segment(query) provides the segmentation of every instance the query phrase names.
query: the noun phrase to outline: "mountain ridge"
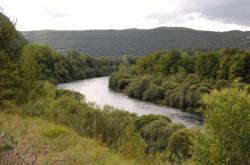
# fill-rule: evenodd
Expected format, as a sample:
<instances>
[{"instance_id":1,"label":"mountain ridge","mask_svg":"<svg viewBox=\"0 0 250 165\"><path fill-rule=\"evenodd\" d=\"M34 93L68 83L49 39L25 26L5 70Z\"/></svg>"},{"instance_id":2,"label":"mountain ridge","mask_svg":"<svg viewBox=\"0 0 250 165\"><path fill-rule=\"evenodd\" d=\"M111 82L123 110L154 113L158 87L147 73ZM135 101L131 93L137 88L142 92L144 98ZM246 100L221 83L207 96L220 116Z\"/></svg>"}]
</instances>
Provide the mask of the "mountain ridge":
<instances>
[{"instance_id":1,"label":"mountain ridge","mask_svg":"<svg viewBox=\"0 0 250 165\"><path fill-rule=\"evenodd\" d=\"M74 50L84 54L99 56L99 55L110 56L118 58L125 54L140 55L145 55L157 50L169 50L175 48L186 50L213 50L225 47L236 47L242 49L246 49L250 48L250 31L239 31L237 30L221 32L196 30L194 29L182 27L159 27L152 29L137 29L135 28L120 30L111 29L107 30L53 30L31 31L22 32L26 39L32 42L42 44L47 44L60 51Z\"/></svg>"}]
</instances>

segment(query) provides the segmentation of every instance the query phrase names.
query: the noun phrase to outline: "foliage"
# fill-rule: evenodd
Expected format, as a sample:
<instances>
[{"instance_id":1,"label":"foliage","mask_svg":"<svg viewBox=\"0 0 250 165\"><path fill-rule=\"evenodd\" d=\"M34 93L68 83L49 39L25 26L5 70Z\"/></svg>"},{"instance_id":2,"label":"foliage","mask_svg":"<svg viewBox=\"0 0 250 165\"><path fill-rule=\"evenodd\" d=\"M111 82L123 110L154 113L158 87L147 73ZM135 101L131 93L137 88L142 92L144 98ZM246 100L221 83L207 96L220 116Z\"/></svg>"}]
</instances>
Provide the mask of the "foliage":
<instances>
[{"instance_id":1,"label":"foliage","mask_svg":"<svg viewBox=\"0 0 250 165\"><path fill-rule=\"evenodd\" d=\"M170 123L166 120L162 119L158 119L158 120L153 121L148 124L142 128L140 132L142 136L145 140L147 144L146 152L149 153L163 152L166 148L168 144L169 138L173 132L177 131L177 130L186 127L181 124L172 124Z\"/></svg>"},{"instance_id":2,"label":"foliage","mask_svg":"<svg viewBox=\"0 0 250 165\"><path fill-rule=\"evenodd\" d=\"M158 100L162 100L164 97L164 92L163 88L156 86L158 85L151 84L147 90L143 93L143 100L145 101L149 101L153 102Z\"/></svg>"},{"instance_id":3,"label":"foliage","mask_svg":"<svg viewBox=\"0 0 250 165\"><path fill-rule=\"evenodd\" d=\"M142 138L139 133L134 130L133 126L128 126L123 135L119 137L119 138L116 145L117 145L117 149L121 154L130 159L141 160L143 160L145 156L145 152L144 152L146 145L145 141Z\"/></svg>"},{"instance_id":4,"label":"foliage","mask_svg":"<svg viewBox=\"0 0 250 165\"><path fill-rule=\"evenodd\" d=\"M203 95L209 93L213 89L221 89L230 87L234 79L241 79L242 82L249 83L250 65L249 51L242 51L238 49L229 48L227 49L222 49L217 51L197 52L182 52L175 49L168 52L158 51L141 58L138 58L136 62L133 62L133 65L129 65L125 68L121 68L118 72L113 73L110 78L109 87L113 90L126 93L130 97L141 99L152 102L174 107L193 112L202 105L199 101Z\"/></svg>"},{"instance_id":5,"label":"foliage","mask_svg":"<svg viewBox=\"0 0 250 165\"><path fill-rule=\"evenodd\" d=\"M68 52L64 55L60 55L49 47L44 45L27 44L23 51L23 60L22 62L24 70L24 75L31 74L30 72L34 72L33 75L37 79L48 80L54 83L66 82L76 80L106 75L117 69L117 62L113 61L106 58L96 58L88 56L81 55L76 52Z\"/></svg>"},{"instance_id":6,"label":"foliage","mask_svg":"<svg viewBox=\"0 0 250 165\"><path fill-rule=\"evenodd\" d=\"M2 104L3 100L13 100L20 101L23 95L22 96L23 89L21 89L22 80L21 76L20 65L17 59L20 57L21 51L26 42L26 41L16 30L12 22L6 16L1 13L0 14L0 106L4 106Z\"/></svg>"},{"instance_id":7,"label":"foliage","mask_svg":"<svg viewBox=\"0 0 250 165\"><path fill-rule=\"evenodd\" d=\"M205 95L202 100L203 104L205 105L203 110L206 121L206 129L204 134L197 135L194 141L193 152L193 156L198 164L210 165L217 164L234 165L249 164L249 160L250 154L249 150L250 146L250 122L249 118L250 112L250 97L246 90L237 88L230 88L226 89L223 89L220 91L213 90L210 95Z\"/></svg>"},{"instance_id":8,"label":"foliage","mask_svg":"<svg viewBox=\"0 0 250 165\"><path fill-rule=\"evenodd\" d=\"M146 79L140 79L142 80L138 80L134 81L128 85L128 88L126 88L126 94L130 97L141 99L143 98L143 93L149 88L150 84L150 80Z\"/></svg>"},{"instance_id":9,"label":"foliage","mask_svg":"<svg viewBox=\"0 0 250 165\"><path fill-rule=\"evenodd\" d=\"M191 157L190 152L190 145L192 144L191 139L191 138L193 135L190 130L184 129L180 129L175 132L170 136L167 148L170 153L169 159L172 160L177 159L180 161L182 161Z\"/></svg>"},{"instance_id":10,"label":"foliage","mask_svg":"<svg viewBox=\"0 0 250 165\"><path fill-rule=\"evenodd\" d=\"M135 121L135 128L137 131L141 131L141 129L152 122L153 121L158 120L162 119L160 120L165 120L170 123L171 123L171 121L168 117L161 115L157 115L152 114L148 115L145 115L137 117Z\"/></svg>"}]
</instances>

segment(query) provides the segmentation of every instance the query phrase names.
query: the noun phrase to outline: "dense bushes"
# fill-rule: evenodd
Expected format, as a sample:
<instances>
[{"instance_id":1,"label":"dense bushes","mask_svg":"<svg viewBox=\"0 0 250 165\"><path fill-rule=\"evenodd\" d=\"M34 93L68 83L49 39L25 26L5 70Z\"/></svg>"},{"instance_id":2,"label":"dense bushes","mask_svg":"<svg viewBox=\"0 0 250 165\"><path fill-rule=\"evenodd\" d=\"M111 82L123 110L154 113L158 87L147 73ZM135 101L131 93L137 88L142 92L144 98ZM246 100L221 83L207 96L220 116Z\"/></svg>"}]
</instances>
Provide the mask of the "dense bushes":
<instances>
[{"instance_id":1,"label":"dense bushes","mask_svg":"<svg viewBox=\"0 0 250 165\"><path fill-rule=\"evenodd\" d=\"M56 90L54 86L48 82L43 83L45 84L38 84L39 88L30 91L29 95L33 98L22 108L24 113L36 117L41 117L41 118L65 125L74 129L80 135L98 139L104 144L113 149L119 152L129 159L135 159L139 161L151 161L156 153L161 153L165 161L168 157L163 154L168 150L167 148L171 135L178 130L186 127L181 124L172 123L170 119L165 116L159 115L147 115L138 117L134 114L107 106L102 109L89 105L84 102L84 97L78 93L69 91L62 89ZM46 91L48 92L41 93L41 91ZM184 154L188 154L188 152Z\"/></svg>"},{"instance_id":2,"label":"dense bushes","mask_svg":"<svg viewBox=\"0 0 250 165\"><path fill-rule=\"evenodd\" d=\"M51 92L50 86L47 85L48 89L45 89L45 91L50 91L51 94L41 97L36 97L37 99L32 101L28 103L25 109L26 113L32 116L39 116L43 118L67 125L73 128L80 134L92 137L98 138L105 143L110 145L113 144L124 131L125 128L132 122L135 117L136 116L125 111L120 111L115 109L111 107L105 107L101 112L98 108L94 108L87 104L81 99L79 94L75 92L73 93L67 92L61 89L58 91Z\"/></svg>"},{"instance_id":3,"label":"dense bushes","mask_svg":"<svg viewBox=\"0 0 250 165\"><path fill-rule=\"evenodd\" d=\"M154 102L187 110L192 112L201 105L199 101L203 95L208 93L213 89L217 89L219 90L225 87L230 87L230 85L235 78L240 79L242 82L249 83L250 67L250 53L247 51L241 51L237 49L222 49L218 51L208 52L181 52L177 50L173 50L168 52L163 52L159 51L138 59L134 59L133 63L121 67L119 71L112 74L110 78L109 85L110 88L116 91L120 91L125 93L130 97L141 99L147 101Z\"/></svg>"},{"instance_id":4,"label":"dense bushes","mask_svg":"<svg viewBox=\"0 0 250 165\"><path fill-rule=\"evenodd\" d=\"M250 162L250 122L249 118L250 112L250 96L247 92L246 87L241 88L237 87L238 88L233 88L223 89L220 91L214 90L209 94L204 96L202 100L204 104L203 112L206 118L206 129L201 133L197 133L193 141L192 152L193 157L196 162L201 165L215 165L219 164L232 165L248 165Z\"/></svg>"}]
</instances>

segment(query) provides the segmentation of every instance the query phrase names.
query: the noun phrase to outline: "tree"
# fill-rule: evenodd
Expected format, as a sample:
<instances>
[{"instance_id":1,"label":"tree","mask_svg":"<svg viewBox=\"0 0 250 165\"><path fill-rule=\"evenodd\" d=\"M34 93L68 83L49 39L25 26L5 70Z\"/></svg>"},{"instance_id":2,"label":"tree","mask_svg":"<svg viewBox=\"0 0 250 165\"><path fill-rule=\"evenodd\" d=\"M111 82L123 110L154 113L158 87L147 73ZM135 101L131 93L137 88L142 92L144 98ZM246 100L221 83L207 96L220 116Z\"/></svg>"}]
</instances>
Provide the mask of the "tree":
<instances>
[{"instance_id":1,"label":"tree","mask_svg":"<svg viewBox=\"0 0 250 165\"><path fill-rule=\"evenodd\" d=\"M28 88L30 91L33 87L36 80L37 81L40 77L40 70L37 59L35 56L37 54L34 54L35 49L33 45L26 45L23 51L22 58L22 67L24 74L25 81L25 85L24 86Z\"/></svg>"},{"instance_id":2,"label":"tree","mask_svg":"<svg viewBox=\"0 0 250 165\"><path fill-rule=\"evenodd\" d=\"M203 110L206 121L206 128L204 133L199 134L194 138L193 142L194 144L192 148L193 152L193 157L197 164L204 165L215 165L219 164L228 165L246 165L250 163L250 117L250 96L245 88L244 90L237 88L225 88L220 91L214 90L209 94L205 95L202 99L202 103L205 105Z\"/></svg>"},{"instance_id":3,"label":"tree","mask_svg":"<svg viewBox=\"0 0 250 165\"><path fill-rule=\"evenodd\" d=\"M26 42L19 32L16 31L15 27L11 21L4 14L0 13L0 106L2 105L4 100L19 101L22 99L22 94L23 90L21 86L22 82L22 77L21 77L19 58L21 53L20 53L22 49Z\"/></svg>"},{"instance_id":4,"label":"tree","mask_svg":"<svg viewBox=\"0 0 250 165\"><path fill-rule=\"evenodd\" d=\"M217 61L217 57L215 53L209 53L201 55L199 53L197 56L197 60L195 66L195 70L196 74L203 78L215 78L216 76Z\"/></svg>"},{"instance_id":5,"label":"tree","mask_svg":"<svg viewBox=\"0 0 250 165\"><path fill-rule=\"evenodd\" d=\"M244 82L249 83L250 83L250 53L246 53L242 55L241 55L239 60L234 63L230 68L229 74L230 80L234 80L233 79L238 77L242 77Z\"/></svg>"}]
</instances>

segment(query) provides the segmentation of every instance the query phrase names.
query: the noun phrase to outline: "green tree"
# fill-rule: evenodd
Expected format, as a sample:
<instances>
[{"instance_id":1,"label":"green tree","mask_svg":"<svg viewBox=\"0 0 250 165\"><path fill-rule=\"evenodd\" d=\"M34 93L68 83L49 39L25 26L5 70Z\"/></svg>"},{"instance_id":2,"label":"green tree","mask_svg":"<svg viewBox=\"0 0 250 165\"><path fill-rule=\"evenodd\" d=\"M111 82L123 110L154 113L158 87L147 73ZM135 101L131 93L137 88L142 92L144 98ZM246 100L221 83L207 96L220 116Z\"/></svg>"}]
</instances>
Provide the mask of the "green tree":
<instances>
[{"instance_id":1,"label":"green tree","mask_svg":"<svg viewBox=\"0 0 250 165\"><path fill-rule=\"evenodd\" d=\"M230 68L229 74L230 80L232 80L237 77L242 77L244 82L249 83L250 83L250 53L246 53L242 55L241 55L239 60L236 61Z\"/></svg>"},{"instance_id":2,"label":"green tree","mask_svg":"<svg viewBox=\"0 0 250 165\"><path fill-rule=\"evenodd\" d=\"M33 87L35 82L40 79L40 70L37 59L35 56L37 54L34 54L34 49L33 45L26 45L23 51L22 58L22 67L25 81L25 85L23 86L27 87L30 91Z\"/></svg>"},{"instance_id":3,"label":"green tree","mask_svg":"<svg viewBox=\"0 0 250 165\"><path fill-rule=\"evenodd\" d=\"M217 55L214 53L207 53L207 54L200 55L202 54L197 54L197 58L196 62L195 69L196 74L203 78L210 78L210 77L214 78L216 77L217 61Z\"/></svg>"},{"instance_id":4,"label":"green tree","mask_svg":"<svg viewBox=\"0 0 250 165\"><path fill-rule=\"evenodd\" d=\"M209 94L205 95L202 99L204 106L203 110L206 121L206 128L204 132L196 136L193 142L194 144L192 148L193 152L193 157L197 164L204 165L216 165L220 164L227 165L246 165L250 163L250 117L250 96L247 92L247 90L243 90L238 88L225 88L220 91L214 90Z\"/></svg>"}]
</instances>

